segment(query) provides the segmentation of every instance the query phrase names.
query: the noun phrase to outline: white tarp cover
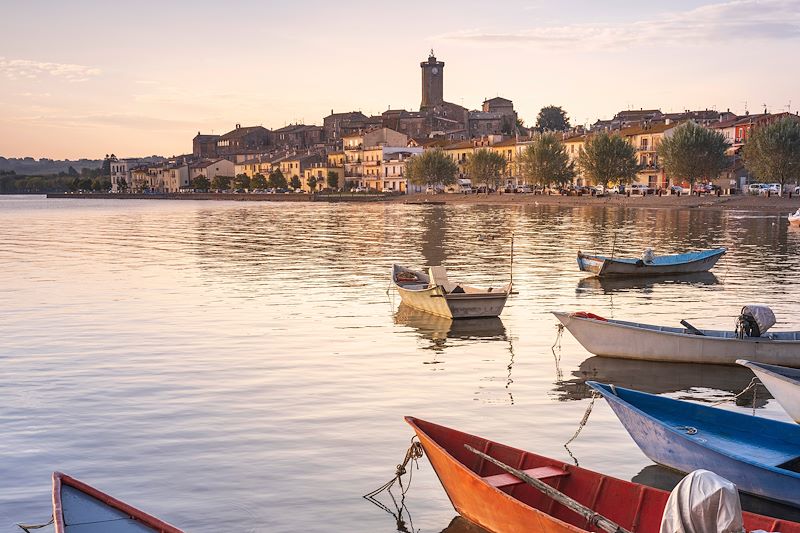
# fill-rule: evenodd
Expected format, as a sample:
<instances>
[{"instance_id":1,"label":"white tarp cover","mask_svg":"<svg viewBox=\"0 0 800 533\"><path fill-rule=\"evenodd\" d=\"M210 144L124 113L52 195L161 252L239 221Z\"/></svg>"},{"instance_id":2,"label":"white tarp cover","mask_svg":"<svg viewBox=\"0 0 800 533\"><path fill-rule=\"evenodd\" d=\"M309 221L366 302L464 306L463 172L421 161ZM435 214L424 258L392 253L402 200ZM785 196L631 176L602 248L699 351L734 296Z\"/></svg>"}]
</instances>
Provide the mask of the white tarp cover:
<instances>
[{"instance_id":1,"label":"white tarp cover","mask_svg":"<svg viewBox=\"0 0 800 533\"><path fill-rule=\"evenodd\" d=\"M744 532L741 506L738 493L734 484L712 472L705 470L696 470L689 474L677 484L671 493L665 507L660 529L660 533L740 533Z\"/></svg>"},{"instance_id":2,"label":"white tarp cover","mask_svg":"<svg viewBox=\"0 0 800 533\"><path fill-rule=\"evenodd\" d=\"M770 327L771 327L777 322L773 311L767 305L753 304L747 304L742 309L741 314L745 315L749 315L753 317L758 325L760 334L764 335Z\"/></svg>"}]
</instances>

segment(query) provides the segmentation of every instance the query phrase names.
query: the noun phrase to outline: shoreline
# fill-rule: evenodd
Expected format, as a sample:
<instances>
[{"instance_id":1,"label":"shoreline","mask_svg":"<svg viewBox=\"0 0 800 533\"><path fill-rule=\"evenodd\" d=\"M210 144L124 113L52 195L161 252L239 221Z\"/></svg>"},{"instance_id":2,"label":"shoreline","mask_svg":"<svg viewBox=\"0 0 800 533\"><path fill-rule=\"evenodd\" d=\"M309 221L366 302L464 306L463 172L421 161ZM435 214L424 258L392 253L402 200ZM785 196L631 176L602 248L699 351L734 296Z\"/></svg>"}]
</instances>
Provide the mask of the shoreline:
<instances>
[{"instance_id":1,"label":"shoreline","mask_svg":"<svg viewBox=\"0 0 800 533\"><path fill-rule=\"evenodd\" d=\"M800 207L800 196L771 197L747 195L717 196L657 196L651 195L630 197L619 195L601 197L521 194L442 194L432 195L420 194L392 196L352 194L348 195L306 194L277 195L261 194L181 193L155 194L69 193L49 193L46 198L68 199L163 200L240 201L250 202L331 203L344 202L353 203L376 202L390 204L415 205L485 205L513 207L518 206L606 207L619 208L644 209L697 209L753 211L772 214L792 213Z\"/></svg>"}]
</instances>

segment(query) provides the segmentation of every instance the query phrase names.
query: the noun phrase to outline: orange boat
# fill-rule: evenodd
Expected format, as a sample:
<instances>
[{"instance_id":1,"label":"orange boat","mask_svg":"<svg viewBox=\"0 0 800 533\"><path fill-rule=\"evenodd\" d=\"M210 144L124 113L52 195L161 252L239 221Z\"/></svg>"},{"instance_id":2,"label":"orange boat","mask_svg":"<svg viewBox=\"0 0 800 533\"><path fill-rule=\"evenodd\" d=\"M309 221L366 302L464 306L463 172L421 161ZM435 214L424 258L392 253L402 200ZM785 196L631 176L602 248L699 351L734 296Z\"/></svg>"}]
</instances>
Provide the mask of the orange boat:
<instances>
[{"instance_id":1,"label":"orange boat","mask_svg":"<svg viewBox=\"0 0 800 533\"><path fill-rule=\"evenodd\" d=\"M412 417L406 417L405 421L413 427L427 456L457 512L465 518L494 533L565 532L599 531L597 526L589 525L586 519L536 489L465 448L468 445L547 484L629 531L637 533L658 533L669 492L608 476ZM743 513L744 524L747 531L759 529L784 533L800 533L800 524L750 513Z\"/></svg>"}]
</instances>

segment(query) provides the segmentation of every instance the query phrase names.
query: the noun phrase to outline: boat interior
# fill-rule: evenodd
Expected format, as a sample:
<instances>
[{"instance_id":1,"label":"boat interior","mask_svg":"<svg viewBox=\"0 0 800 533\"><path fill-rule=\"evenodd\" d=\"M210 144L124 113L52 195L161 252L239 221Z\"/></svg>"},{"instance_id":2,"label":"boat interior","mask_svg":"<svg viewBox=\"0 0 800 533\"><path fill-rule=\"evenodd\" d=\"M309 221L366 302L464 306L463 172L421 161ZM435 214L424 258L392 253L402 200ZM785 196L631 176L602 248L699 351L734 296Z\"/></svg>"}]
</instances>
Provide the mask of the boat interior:
<instances>
[{"instance_id":1,"label":"boat interior","mask_svg":"<svg viewBox=\"0 0 800 533\"><path fill-rule=\"evenodd\" d=\"M726 250L723 249L717 249L713 250L699 251L673 255L654 256L652 262L646 263L651 266L663 266L687 263L689 262L698 261L721 254ZM632 258L610 257L598 255L582 254L582 256L591 259L595 259L599 261L612 260L621 263L637 264L642 258Z\"/></svg>"},{"instance_id":2,"label":"boat interior","mask_svg":"<svg viewBox=\"0 0 800 533\"><path fill-rule=\"evenodd\" d=\"M800 425L794 425L759 417L746 416L739 413L726 411L705 405L682 401L623 388L594 383L597 388L613 402L615 397L671 428L704 439L704 446L717 450L726 455L738 457L747 462L760 464L800 474Z\"/></svg>"},{"instance_id":3,"label":"boat interior","mask_svg":"<svg viewBox=\"0 0 800 533\"><path fill-rule=\"evenodd\" d=\"M441 266L433 266L428 268L428 274L421 272L405 268L398 265L394 265L393 270L393 280L400 287L407 290L417 291L426 290L437 286L441 286L446 294L485 294L494 292L499 293L508 289L496 289L491 287L487 289L479 288L452 281L448 279L447 273L445 267Z\"/></svg>"},{"instance_id":4,"label":"boat interior","mask_svg":"<svg viewBox=\"0 0 800 533\"><path fill-rule=\"evenodd\" d=\"M607 319L609 323L661 332L683 334L691 334L692 332L685 328L653 325L612 319ZM775 332L770 331L759 337L746 337L742 340L765 340L788 341L800 341L800 331ZM700 329L704 336L718 338L737 339L735 331L712 330Z\"/></svg>"},{"instance_id":5,"label":"boat interior","mask_svg":"<svg viewBox=\"0 0 800 533\"><path fill-rule=\"evenodd\" d=\"M448 453L463 466L492 486L524 504L577 527L590 531L600 531L594 526L590 526L585 519L526 483L466 449L467 444L500 461L544 482L632 532L659 531L663 512L669 493L650 487L633 483L587 470L552 459L428 422L409 418L408 422L419 432L420 430ZM780 520L743 513L747 530L762 529L769 531L789 531L787 523ZM619 504L628 501L628 506Z\"/></svg>"}]
</instances>

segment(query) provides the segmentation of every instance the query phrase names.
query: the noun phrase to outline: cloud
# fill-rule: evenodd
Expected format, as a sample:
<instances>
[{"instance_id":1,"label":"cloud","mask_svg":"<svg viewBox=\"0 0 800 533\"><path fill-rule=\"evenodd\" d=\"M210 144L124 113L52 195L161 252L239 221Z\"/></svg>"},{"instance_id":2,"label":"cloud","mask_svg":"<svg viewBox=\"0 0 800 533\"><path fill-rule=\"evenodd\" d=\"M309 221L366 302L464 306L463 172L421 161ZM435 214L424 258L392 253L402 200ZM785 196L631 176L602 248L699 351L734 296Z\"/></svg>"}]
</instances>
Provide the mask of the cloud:
<instances>
[{"instance_id":1,"label":"cloud","mask_svg":"<svg viewBox=\"0 0 800 533\"><path fill-rule=\"evenodd\" d=\"M601 24L575 24L542 26L510 32L502 31L496 32L477 29L448 33L438 37L446 40L490 44L529 44L555 48L578 47L590 49L603 48L620 48L638 44L672 44L685 45L762 40L787 40L800 38L800 0L734 0L728 2L705 5L685 12L667 12L654 19L629 22Z\"/></svg>"},{"instance_id":2,"label":"cloud","mask_svg":"<svg viewBox=\"0 0 800 533\"><path fill-rule=\"evenodd\" d=\"M45 114L11 117L11 121L30 123L52 127L74 128L79 127L95 127L99 126L110 127L119 127L129 129L152 130L179 130L196 127L199 121L174 119L156 117L133 114L107 113L105 114L70 115Z\"/></svg>"},{"instance_id":3,"label":"cloud","mask_svg":"<svg viewBox=\"0 0 800 533\"><path fill-rule=\"evenodd\" d=\"M0 73L9 79L14 80L34 80L46 75L62 79L71 82L83 82L88 80L93 77L100 75L101 70L98 68L75 64L34 61L25 59L10 59L0 56Z\"/></svg>"}]
</instances>

